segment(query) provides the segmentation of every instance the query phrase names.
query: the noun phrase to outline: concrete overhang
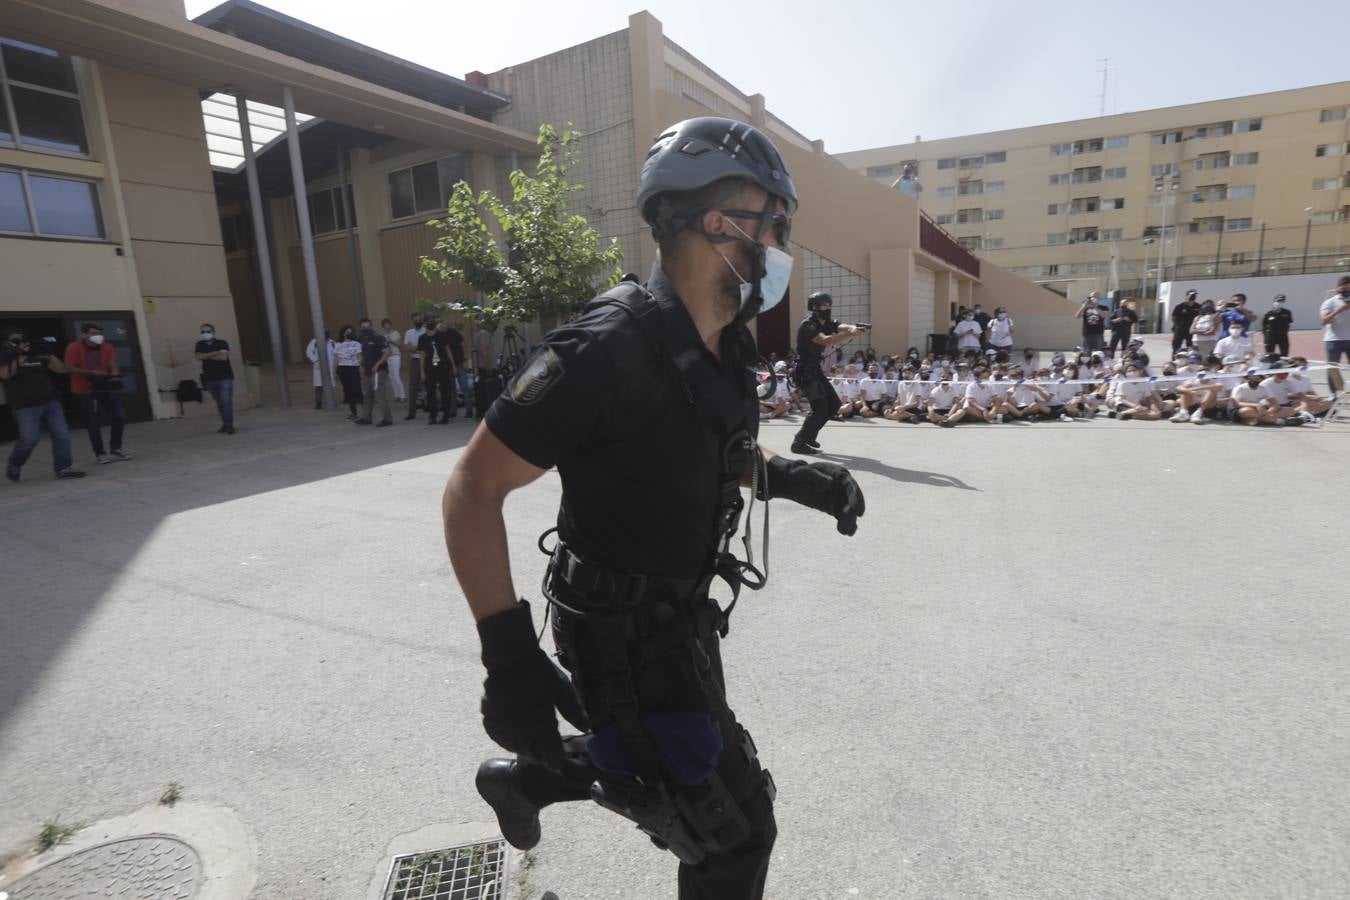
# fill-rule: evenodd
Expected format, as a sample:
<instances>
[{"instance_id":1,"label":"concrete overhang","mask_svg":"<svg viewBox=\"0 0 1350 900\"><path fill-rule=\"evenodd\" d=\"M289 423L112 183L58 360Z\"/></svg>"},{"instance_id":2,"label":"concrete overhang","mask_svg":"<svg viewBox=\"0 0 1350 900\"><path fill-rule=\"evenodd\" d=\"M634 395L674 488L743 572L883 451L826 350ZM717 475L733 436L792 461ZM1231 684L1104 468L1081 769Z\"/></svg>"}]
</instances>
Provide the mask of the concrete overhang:
<instances>
[{"instance_id":1,"label":"concrete overhang","mask_svg":"<svg viewBox=\"0 0 1350 900\"><path fill-rule=\"evenodd\" d=\"M165 13L163 9L129 0L0 0L0 33L135 72L209 91L233 92L280 107L284 84L293 88L297 110L319 118L429 146L480 151L492 155L538 152L533 136L270 50Z\"/></svg>"}]
</instances>

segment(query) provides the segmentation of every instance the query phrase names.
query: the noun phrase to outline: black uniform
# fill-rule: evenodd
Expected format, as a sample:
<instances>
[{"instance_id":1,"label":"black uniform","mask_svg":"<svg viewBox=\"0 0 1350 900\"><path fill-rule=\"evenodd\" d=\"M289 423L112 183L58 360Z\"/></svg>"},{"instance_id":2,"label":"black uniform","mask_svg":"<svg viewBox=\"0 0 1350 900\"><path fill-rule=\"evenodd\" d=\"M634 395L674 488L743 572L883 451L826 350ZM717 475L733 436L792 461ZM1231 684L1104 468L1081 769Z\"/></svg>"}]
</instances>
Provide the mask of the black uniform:
<instances>
[{"instance_id":1,"label":"black uniform","mask_svg":"<svg viewBox=\"0 0 1350 900\"><path fill-rule=\"evenodd\" d=\"M693 864L680 857L680 897L759 897L777 830L772 811L772 781L760 767L747 736L726 703L719 649L720 608L708 597L708 584L726 562L721 552L729 508L739 513L738 477L749 458L746 441L758 435L758 407L751 368L753 342L744 326L724 331L720 361L706 350L685 307L658 265L648 285L656 305L645 302L645 317L616 301L596 306L550 335L485 414L486 426L509 448L534 466L559 469L563 492L548 580L555 601L551 624L561 663L571 674L591 723L592 736L565 739L569 771L560 775L522 756L519 780L535 805L592 798L592 782L620 792L634 774L665 786L678 803L739 808L745 818L722 849ZM703 746L720 735L722 750L709 758L706 771L671 764L670 745ZM732 802L709 805L714 783L724 787ZM721 399L721 419L703 394Z\"/></svg>"},{"instance_id":2,"label":"black uniform","mask_svg":"<svg viewBox=\"0 0 1350 900\"><path fill-rule=\"evenodd\" d=\"M798 367L797 382L801 395L811 404L811 413L805 420L794 441L799 442L813 442L822 428L839 410L841 402L829 380L822 370L824 348L812 339L818 335L832 335L838 332L839 322L835 320L822 321L813 313L809 313L799 326L797 340Z\"/></svg>"},{"instance_id":3,"label":"black uniform","mask_svg":"<svg viewBox=\"0 0 1350 900\"><path fill-rule=\"evenodd\" d=\"M1108 352L1114 354L1118 349L1122 351L1126 350L1131 339L1133 326L1138 322L1138 314L1133 310L1124 306L1120 306L1111 313L1110 322L1112 333Z\"/></svg>"},{"instance_id":4,"label":"black uniform","mask_svg":"<svg viewBox=\"0 0 1350 900\"><path fill-rule=\"evenodd\" d=\"M1191 335L1191 327L1195 319L1199 315L1201 307L1192 297L1175 306L1171 313L1172 327L1172 351L1174 356L1183 345L1193 349L1194 345Z\"/></svg>"},{"instance_id":5,"label":"black uniform","mask_svg":"<svg viewBox=\"0 0 1350 900\"><path fill-rule=\"evenodd\" d=\"M1276 352L1283 356L1288 356L1290 351L1289 338L1289 332L1292 325L1292 313L1286 308L1278 306L1267 311L1262 318L1262 330L1266 352Z\"/></svg>"},{"instance_id":6,"label":"black uniform","mask_svg":"<svg viewBox=\"0 0 1350 900\"><path fill-rule=\"evenodd\" d=\"M422 355L426 396L426 405L431 423L437 422L438 407L443 423L455 414L452 406L453 396L453 357L448 346L446 332L429 332L418 339L418 348Z\"/></svg>"}]
</instances>

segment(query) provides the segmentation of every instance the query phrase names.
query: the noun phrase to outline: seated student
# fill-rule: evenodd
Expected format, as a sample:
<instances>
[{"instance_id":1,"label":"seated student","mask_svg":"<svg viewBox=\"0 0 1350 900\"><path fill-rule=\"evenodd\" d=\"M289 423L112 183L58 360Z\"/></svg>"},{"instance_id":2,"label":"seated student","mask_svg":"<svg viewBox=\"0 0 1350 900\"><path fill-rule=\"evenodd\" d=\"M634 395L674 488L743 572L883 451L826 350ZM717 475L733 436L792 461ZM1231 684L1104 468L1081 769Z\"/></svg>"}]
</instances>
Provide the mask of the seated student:
<instances>
[{"instance_id":1,"label":"seated student","mask_svg":"<svg viewBox=\"0 0 1350 900\"><path fill-rule=\"evenodd\" d=\"M1123 354L1127 361L1136 361L1141 363L1147 368L1150 361L1148 354L1143 350L1144 344L1142 340L1136 338L1129 342Z\"/></svg>"},{"instance_id":2,"label":"seated student","mask_svg":"<svg viewBox=\"0 0 1350 900\"><path fill-rule=\"evenodd\" d=\"M854 365L849 365L836 386L836 392L842 404L837 411L838 417L845 419L850 418L859 411L861 407L859 383Z\"/></svg>"},{"instance_id":3,"label":"seated student","mask_svg":"<svg viewBox=\"0 0 1350 900\"><path fill-rule=\"evenodd\" d=\"M1275 415L1280 418L1297 418L1306 423L1316 423L1316 416L1302 408L1302 398L1295 395L1294 385L1288 369L1280 369L1264 376L1260 386L1278 405Z\"/></svg>"},{"instance_id":4,"label":"seated student","mask_svg":"<svg viewBox=\"0 0 1350 900\"><path fill-rule=\"evenodd\" d=\"M887 408L893 406L897 401L899 390L899 383L900 367L897 362L885 370L884 375L885 396Z\"/></svg>"},{"instance_id":5,"label":"seated student","mask_svg":"<svg viewBox=\"0 0 1350 900\"><path fill-rule=\"evenodd\" d=\"M1002 414L1004 405L998 390L993 383L989 381L987 369L979 368L973 371L972 376L973 380L966 385L963 400L945 424L954 424L967 417L986 422L993 422Z\"/></svg>"},{"instance_id":6,"label":"seated student","mask_svg":"<svg viewBox=\"0 0 1350 900\"><path fill-rule=\"evenodd\" d=\"M1034 381L1026 380L1021 370L1014 370L1012 384L1004 393L1006 400L1002 412L1017 418L1032 421L1039 417L1050 417L1053 397L1043 386ZM998 421L1003 421L1001 414Z\"/></svg>"},{"instance_id":7,"label":"seated student","mask_svg":"<svg viewBox=\"0 0 1350 900\"><path fill-rule=\"evenodd\" d=\"M964 396L952 383L950 374L944 370L938 376L938 383L931 389L926 405L926 414L929 421L946 426L954 424L951 418L955 411L959 411Z\"/></svg>"},{"instance_id":8,"label":"seated student","mask_svg":"<svg viewBox=\"0 0 1350 900\"><path fill-rule=\"evenodd\" d=\"M787 368L784 362L780 361L774 365L776 380L774 393L766 399L760 399L759 404L761 417L778 418L788 413L791 407L791 394L787 374Z\"/></svg>"},{"instance_id":9,"label":"seated student","mask_svg":"<svg viewBox=\"0 0 1350 900\"><path fill-rule=\"evenodd\" d=\"M859 404L856 412L863 418L875 418L881 416L886 408L885 397L885 384L879 376L878 370L874 367L869 369L865 376L859 380Z\"/></svg>"},{"instance_id":10,"label":"seated student","mask_svg":"<svg viewBox=\"0 0 1350 900\"><path fill-rule=\"evenodd\" d=\"M907 407L911 396L909 385L913 384L915 372L911 365L906 365L901 372L903 378L887 381L887 405L883 412L883 417L892 421L912 421L912 414ZM888 376L894 376L895 370L889 371Z\"/></svg>"},{"instance_id":11,"label":"seated student","mask_svg":"<svg viewBox=\"0 0 1350 900\"><path fill-rule=\"evenodd\" d=\"M1288 379L1291 386L1291 399L1299 401L1299 410L1317 416L1324 415L1331 407L1333 401L1317 394L1308 375L1306 358L1299 356L1289 358L1288 365L1291 370Z\"/></svg>"},{"instance_id":12,"label":"seated student","mask_svg":"<svg viewBox=\"0 0 1350 900\"><path fill-rule=\"evenodd\" d=\"M1030 374L1034 372L1038 369L1038 355L1037 351L1031 348L1024 348L1020 364L1024 372Z\"/></svg>"},{"instance_id":13,"label":"seated student","mask_svg":"<svg viewBox=\"0 0 1350 900\"><path fill-rule=\"evenodd\" d=\"M1171 419L1172 422L1190 422L1194 424L1202 424L1206 418L1221 418L1224 405L1219 402L1223 387L1213 376L1213 372L1203 369L1192 374L1178 386L1177 410Z\"/></svg>"},{"instance_id":14,"label":"seated student","mask_svg":"<svg viewBox=\"0 0 1350 900\"><path fill-rule=\"evenodd\" d=\"M1124 379L1114 379L1107 399L1108 417L1124 419L1156 420L1161 418L1165 410L1165 406L1152 381L1148 380L1142 365L1132 362L1127 365Z\"/></svg>"},{"instance_id":15,"label":"seated student","mask_svg":"<svg viewBox=\"0 0 1350 900\"><path fill-rule=\"evenodd\" d=\"M1303 419L1296 417L1284 417L1279 415L1279 402L1266 391L1262 385L1262 377L1259 370L1251 369L1245 375L1242 382L1232 389L1231 398L1234 410L1234 420L1247 425L1269 425L1282 426L1303 424Z\"/></svg>"},{"instance_id":16,"label":"seated student","mask_svg":"<svg viewBox=\"0 0 1350 900\"><path fill-rule=\"evenodd\" d=\"M908 415L907 421L917 424L925 418L929 396L934 385L930 380L930 373L921 369L917 374L906 373L905 378L901 381L896 407ZM907 420L895 414L893 420L902 421Z\"/></svg>"},{"instance_id":17,"label":"seated student","mask_svg":"<svg viewBox=\"0 0 1350 900\"><path fill-rule=\"evenodd\" d=\"M1075 417L1091 415L1086 406L1082 401L1078 385L1070 383L1074 378L1068 365L1055 370L1042 370L1041 377L1043 386L1051 398L1050 403L1051 414L1062 421L1071 421Z\"/></svg>"}]
</instances>

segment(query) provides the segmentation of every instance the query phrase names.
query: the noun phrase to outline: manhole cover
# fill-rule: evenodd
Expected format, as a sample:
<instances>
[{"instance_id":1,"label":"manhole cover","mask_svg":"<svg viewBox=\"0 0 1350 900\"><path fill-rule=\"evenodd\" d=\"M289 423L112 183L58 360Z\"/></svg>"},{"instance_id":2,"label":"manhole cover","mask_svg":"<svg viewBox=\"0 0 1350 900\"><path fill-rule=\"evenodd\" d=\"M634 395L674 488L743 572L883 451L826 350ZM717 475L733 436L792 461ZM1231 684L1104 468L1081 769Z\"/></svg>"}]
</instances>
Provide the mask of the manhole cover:
<instances>
[{"instance_id":1,"label":"manhole cover","mask_svg":"<svg viewBox=\"0 0 1350 900\"><path fill-rule=\"evenodd\" d=\"M498 900L502 895L506 854L504 842L497 840L395 857L384 894L385 900Z\"/></svg>"},{"instance_id":2,"label":"manhole cover","mask_svg":"<svg viewBox=\"0 0 1350 900\"><path fill-rule=\"evenodd\" d=\"M128 900L163 900L167 898L189 898L195 896L202 873L201 859L191 846L177 839L165 836L142 836L107 843L84 850L45 866L17 882L9 891L10 900L85 900L90 897L114 896Z\"/></svg>"}]
</instances>

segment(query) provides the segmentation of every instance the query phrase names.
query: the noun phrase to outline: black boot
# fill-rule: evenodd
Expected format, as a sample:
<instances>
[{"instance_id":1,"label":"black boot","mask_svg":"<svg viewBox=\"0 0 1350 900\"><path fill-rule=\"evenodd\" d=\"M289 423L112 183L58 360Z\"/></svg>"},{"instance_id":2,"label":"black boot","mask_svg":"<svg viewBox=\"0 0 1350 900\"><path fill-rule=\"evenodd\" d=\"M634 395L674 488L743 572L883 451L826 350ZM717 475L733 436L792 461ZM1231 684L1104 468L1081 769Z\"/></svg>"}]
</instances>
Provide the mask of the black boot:
<instances>
[{"instance_id":1,"label":"black boot","mask_svg":"<svg viewBox=\"0 0 1350 900\"><path fill-rule=\"evenodd\" d=\"M541 836L539 808L526 799L515 780L518 764L515 759L495 758L484 761L479 767L476 778L476 787L481 796L493 809L496 814L501 832L506 841L518 850L529 850L537 845Z\"/></svg>"}]
</instances>

